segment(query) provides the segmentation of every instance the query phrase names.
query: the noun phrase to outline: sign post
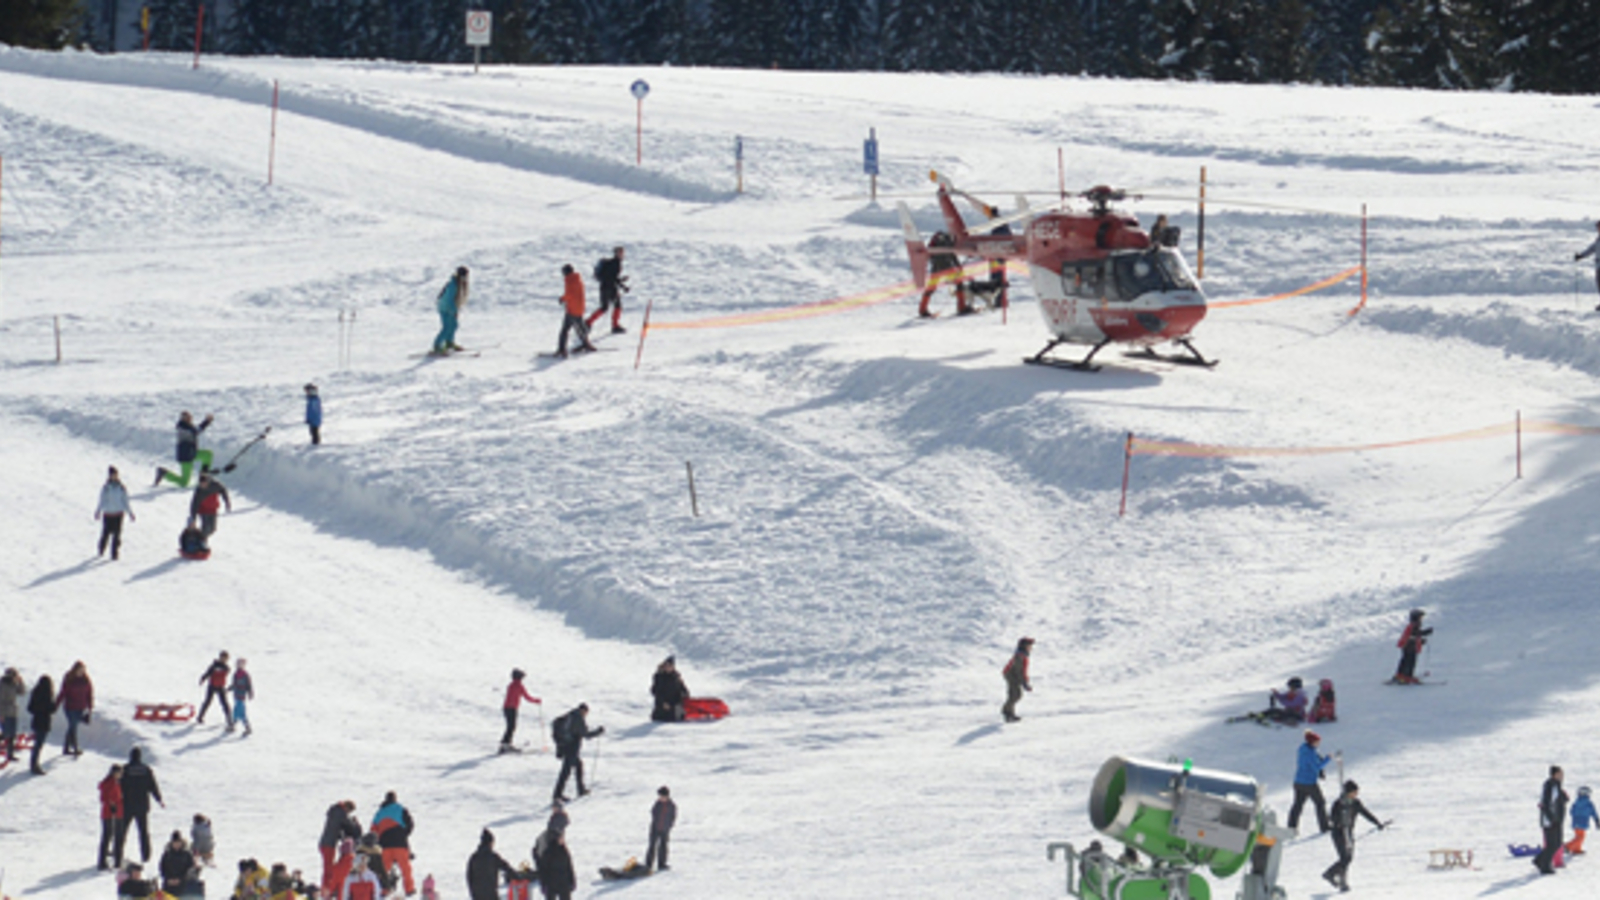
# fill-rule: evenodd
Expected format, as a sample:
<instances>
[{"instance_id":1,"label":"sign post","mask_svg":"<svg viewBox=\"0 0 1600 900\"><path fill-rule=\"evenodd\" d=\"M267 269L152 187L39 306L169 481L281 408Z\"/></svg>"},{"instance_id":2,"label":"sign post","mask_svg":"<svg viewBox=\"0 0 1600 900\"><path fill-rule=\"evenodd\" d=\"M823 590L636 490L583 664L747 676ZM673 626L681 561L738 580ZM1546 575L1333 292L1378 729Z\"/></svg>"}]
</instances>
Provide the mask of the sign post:
<instances>
[{"instance_id":1,"label":"sign post","mask_svg":"<svg viewBox=\"0 0 1600 900\"><path fill-rule=\"evenodd\" d=\"M140 25L142 33L142 51L147 52L149 48L150 24L150 10L148 5L141 7L140 21Z\"/></svg>"},{"instance_id":2,"label":"sign post","mask_svg":"<svg viewBox=\"0 0 1600 900\"><path fill-rule=\"evenodd\" d=\"M490 44L492 28L492 13L484 10L469 10L466 15L466 44L474 48L474 73L478 73L481 57L481 49Z\"/></svg>"},{"instance_id":3,"label":"sign post","mask_svg":"<svg viewBox=\"0 0 1600 900\"><path fill-rule=\"evenodd\" d=\"M875 133L875 128L870 128L869 136L864 143L864 154L863 159L864 173L869 175L871 180L871 200L876 205L876 198L877 178L879 174L879 150L878 143Z\"/></svg>"},{"instance_id":4,"label":"sign post","mask_svg":"<svg viewBox=\"0 0 1600 900\"><path fill-rule=\"evenodd\" d=\"M649 94L650 86L642 79L637 79L630 87L630 93L636 98L637 104L636 133L636 165L642 165L642 109L643 99Z\"/></svg>"}]
</instances>

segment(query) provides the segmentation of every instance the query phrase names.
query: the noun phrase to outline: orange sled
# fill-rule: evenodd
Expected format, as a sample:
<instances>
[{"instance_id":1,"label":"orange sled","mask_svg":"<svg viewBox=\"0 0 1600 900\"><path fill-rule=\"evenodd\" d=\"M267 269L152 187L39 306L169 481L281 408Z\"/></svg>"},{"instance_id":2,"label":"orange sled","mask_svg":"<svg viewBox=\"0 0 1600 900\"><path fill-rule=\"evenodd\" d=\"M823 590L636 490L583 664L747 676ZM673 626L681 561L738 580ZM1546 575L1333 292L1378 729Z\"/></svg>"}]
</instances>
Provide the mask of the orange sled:
<instances>
[{"instance_id":1,"label":"orange sled","mask_svg":"<svg viewBox=\"0 0 1600 900\"><path fill-rule=\"evenodd\" d=\"M138 721L146 721L163 723L176 722L187 722L193 719L195 714L195 707L191 704L137 704L134 719Z\"/></svg>"}]
</instances>

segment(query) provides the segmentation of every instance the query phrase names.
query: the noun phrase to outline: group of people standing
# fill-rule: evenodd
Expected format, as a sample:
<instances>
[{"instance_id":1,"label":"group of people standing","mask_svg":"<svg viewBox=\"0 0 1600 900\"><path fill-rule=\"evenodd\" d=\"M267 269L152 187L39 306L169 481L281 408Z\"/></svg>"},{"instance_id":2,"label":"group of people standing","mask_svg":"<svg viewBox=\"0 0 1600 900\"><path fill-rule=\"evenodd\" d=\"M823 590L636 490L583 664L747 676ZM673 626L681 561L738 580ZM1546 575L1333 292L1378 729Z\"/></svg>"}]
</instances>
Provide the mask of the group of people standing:
<instances>
[{"instance_id":1,"label":"group of people standing","mask_svg":"<svg viewBox=\"0 0 1600 900\"><path fill-rule=\"evenodd\" d=\"M6 763L17 761L16 752L20 734L20 715L23 696L27 697L26 710L30 717L31 748L30 772L35 775L47 774L40 761L41 753L52 729L56 711L61 711L68 722L62 746L62 755L82 756L79 740L79 727L90 723L94 705L94 690L84 662L77 660L63 677L59 691L48 674L41 674L30 692L18 669L9 666L0 677L0 731Z\"/></svg>"},{"instance_id":2,"label":"group of people standing","mask_svg":"<svg viewBox=\"0 0 1600 900\"><path fill-rule=\"evenodd\" d=\"M622 324L622 295L630 290L627 277L621 273L626 249L620 245L613 248L611 256L600 258L593 270L599 293L599 308L587 315L586 289L582 277L572 264L562 264L563 291L559 299L564 311L555 357L567 358L569 337L575 334L578 342L576 351L592 351L596 349L590 339L590 330L607 311L611 312L611 334L621 334L627 331ZM434 340L430 353L436 357L464 350L455 340L461 310L466 303L469 292L470 270L464 265L458 267L436 297L436 308L441 320L441 328Z\"/></svg>"},{"instance_id":3,"label":"group of people standing","mask_svg":"<svg viewBox=\"0 0 1600 900\"><path fill-rule=\"evenodd\" d=\"M230 658L227 651L221 651L201 675L197 683L206 687L206 692L196 720L198 724L202 724L214 698L218 702L226 721L226 732L231 733L242 724L246 736L252 734L253 730L248 718L248 702L253 700L253 680L247 669L247 660L241 658L230 669Z\"/></svg>"}]
</instances>

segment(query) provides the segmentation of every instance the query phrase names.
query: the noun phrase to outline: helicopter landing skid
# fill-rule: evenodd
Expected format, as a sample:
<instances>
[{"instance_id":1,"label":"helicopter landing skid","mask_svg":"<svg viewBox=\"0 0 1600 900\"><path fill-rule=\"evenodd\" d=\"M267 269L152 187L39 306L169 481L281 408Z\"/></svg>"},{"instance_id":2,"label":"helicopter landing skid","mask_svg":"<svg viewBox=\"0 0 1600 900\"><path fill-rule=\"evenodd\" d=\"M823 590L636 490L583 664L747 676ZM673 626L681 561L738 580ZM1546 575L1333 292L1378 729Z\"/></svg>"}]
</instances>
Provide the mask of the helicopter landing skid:
<instances>
[{"instance_id":1,"label":"helicopter landing skid","mask_svg":"<svg viewBox=\"0 0 1600 900\"><path fill-rule=\"evenodd\" d=\"M1137 352L1130 352L1125 355L1130 357L1152 359L1178 364L1199 366L1209 368L1214 367L1220 360L1207 360L1187 339L1181 339L1173 342L1181 345L1190 355L1166 355L1156 353L1149 345Z\"/></svg>"},{"instance_id":2,"label":"helicopter landing skid","mask_svg":"<svg viewBox=\"0 0 1600 900\"><path fill-rule=\"evenodd\" d=\"M1100 370L1100 366L1091 364L1092 359L1098 351L1110 343L1109 339L1097 343L1081 361L1074 361L1059 359L1047 358L1046 354L1065 341L1059 338L1051 341L1040 351L1032 357L1023 357L1023 363L1048 366L1079 371L1096 372Z\"/></svg>"}]
</instances>

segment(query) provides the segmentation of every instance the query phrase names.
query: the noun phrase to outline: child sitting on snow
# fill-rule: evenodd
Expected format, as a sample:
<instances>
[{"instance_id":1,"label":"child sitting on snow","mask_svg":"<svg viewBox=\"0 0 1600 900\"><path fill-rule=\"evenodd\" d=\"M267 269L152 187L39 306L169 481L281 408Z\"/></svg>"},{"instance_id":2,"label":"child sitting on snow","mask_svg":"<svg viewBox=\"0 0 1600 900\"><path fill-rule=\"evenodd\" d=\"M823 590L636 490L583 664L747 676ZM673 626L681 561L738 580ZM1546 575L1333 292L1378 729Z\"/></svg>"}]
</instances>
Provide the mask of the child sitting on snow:
<instances>
[{"instance_id":1,"label":"child sitting on snow","mask_svg":"<svg viewBox=\"0 0 1600 900\"><path fill-rule=\"evenodd\" d=\"M1291 677L1287 683L1288 690L1282 692L1275 690L1271 691L1269 709L1262 713L1262 717L1288 724L1305 722L1308 700L1303 688L1303 680L1298 677Z\"/></svg>"}]
</instances>

